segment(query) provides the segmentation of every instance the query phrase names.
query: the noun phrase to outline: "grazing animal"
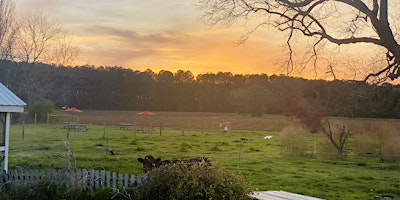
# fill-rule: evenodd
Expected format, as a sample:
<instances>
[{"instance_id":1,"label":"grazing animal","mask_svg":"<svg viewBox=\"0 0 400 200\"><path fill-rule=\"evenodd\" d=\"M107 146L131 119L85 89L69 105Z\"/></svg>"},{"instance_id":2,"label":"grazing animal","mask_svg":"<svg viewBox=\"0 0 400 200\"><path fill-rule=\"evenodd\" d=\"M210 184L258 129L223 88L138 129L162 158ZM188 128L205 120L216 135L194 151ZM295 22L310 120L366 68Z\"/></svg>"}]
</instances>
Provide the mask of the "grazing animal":
<instances>
[{"instance_id":1,"label":"grazing animal","mask_svg":"<svg viewBox=\"0 0 400 200\"><path fill-rule=\"evenodd\" d=\"M166 160L162 160L159 158L155 159L152 155L148 155L143 158L138 158L137 161L143 164L143 169L144 173L150 172L151 171L155 168L157 168L166 165L180 164L184 164L188 166L191 166L195 164L199 164L203 162L208 166L211 166L211 164L209 160L207 158L203 157L196 157L184 159Z\"/></svg>"},{"instance_id":2,"label":"grazing animal","mask_svg":"<svg viewBox=\"0 0 400 200\"><path fill-rule=\"evenodd\" d=\"M139 162L143 164L143 172L146 173L152 170L155 166L156 160L152 155L148 155L143 158L139 158L137 159L138 161Z\"/></svg>"}]
</instances>

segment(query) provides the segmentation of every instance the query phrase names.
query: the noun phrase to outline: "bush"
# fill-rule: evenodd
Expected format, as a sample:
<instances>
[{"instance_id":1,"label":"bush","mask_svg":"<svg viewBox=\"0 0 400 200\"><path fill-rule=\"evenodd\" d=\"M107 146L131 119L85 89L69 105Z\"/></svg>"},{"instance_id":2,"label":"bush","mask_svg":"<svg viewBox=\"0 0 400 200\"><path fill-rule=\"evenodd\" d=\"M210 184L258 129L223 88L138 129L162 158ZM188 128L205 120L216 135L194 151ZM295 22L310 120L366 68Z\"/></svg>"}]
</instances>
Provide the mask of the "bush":
<instances>
[{"instance_id":1,"label":"bush","mask_svg":"<svg viewBox=\"0 0 400 200\"><path fill-rule=\"evenodd\" d=\"M189 167L187 164L178 164L162 166L153 170L139 189L139 199L160 199L158 200L167 199L215 199L233 199L237 200L246 199L251 199L248 195L251 191L250 189L243 179L233 174L226 171L220 167L210 166L204 163L200 163Z\"/></svg>"},{"instance_id":2,"label":"bush","mask_svg":"<svg viewBox=\"0 0 400 200\"><path fill-rule=\"evenodd\" d=\"M41 101L34 103L29 109L29 116L33 118L35 117L35 114L37 114L37 121L40 122L46 122L48 113L53 113L53 105L50 103L46 101Z\"/></svg>"},{"instance_id":3,"label":"bush","mask_svg":"<svg viewBox=\"0 0 400 200\"><path fill-rule=\"evenodd\" d=\"M0 199L34 199L46 200L61 199L78 200L82 199L89 200L103 200L111 199L118 200L131 199L132 195L128 193L115 192L110 188L101 188L93 190L89 189L85 190L81 188L67 188L65 184L61 184L56 182L56 181L46 179L36 182L29 182L9 183L3 186L2 190L6 189L6 192L0 192ZM130 192L135 195L135 191L128 191ZM132 198L136 200L135 196Z\"/></svg>"},{"instance_id":4,"label":"bush","mask_svg":"<svg viewBox=\"0 0 400 200\"><path fill-rule=\"evenodd\" d=\"M42 180L38 182L29 182L13 183L9 183L1 189L8 188L7 192L0 193L0 199L40 199L44 200L49 199L60 199L65 197L64 194L66 192L66 188L63 184L62 186L55 184L51 181L47 180Z\"/></svg>"}]
</instances>

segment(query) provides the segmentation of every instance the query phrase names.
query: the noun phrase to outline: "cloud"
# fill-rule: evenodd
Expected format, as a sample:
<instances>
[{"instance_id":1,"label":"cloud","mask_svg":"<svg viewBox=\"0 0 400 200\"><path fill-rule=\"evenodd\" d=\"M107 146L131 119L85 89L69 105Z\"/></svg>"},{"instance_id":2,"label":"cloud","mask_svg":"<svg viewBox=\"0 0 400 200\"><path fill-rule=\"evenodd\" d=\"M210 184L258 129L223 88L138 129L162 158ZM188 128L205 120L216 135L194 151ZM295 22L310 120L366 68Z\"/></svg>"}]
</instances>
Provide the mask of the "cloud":
<instances>
[{"instance_id":1,"label":"cloud","mask_svg":"<svg viewBox=\"0 0 400 200\"><path fill-rule=\"evenodd\" d=\"M109 27L105 26L90 26L83 29L83 32L79 34L84 37L102 37L110 39L114 37L114 40L118 40L124 42L125 44L142 45L150 45L161 46L167 44L174 44L174 45L183 43L187 38L185 34L169 31L171 32L158 32L145 34L141 34L136 31L122 28Z\"/></svg>"}]
</instances>

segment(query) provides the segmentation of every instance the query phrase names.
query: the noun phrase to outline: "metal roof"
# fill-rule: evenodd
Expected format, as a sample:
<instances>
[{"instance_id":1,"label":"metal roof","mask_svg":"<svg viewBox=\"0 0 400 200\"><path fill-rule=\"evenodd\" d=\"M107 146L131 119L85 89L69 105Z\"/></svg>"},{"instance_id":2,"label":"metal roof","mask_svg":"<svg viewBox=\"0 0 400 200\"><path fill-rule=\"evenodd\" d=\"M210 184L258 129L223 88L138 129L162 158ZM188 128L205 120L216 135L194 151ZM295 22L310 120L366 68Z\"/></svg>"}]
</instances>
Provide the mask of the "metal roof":
<instances>
[{"instance_id":1,"label":"metal roof","mask_svg":"<svg viewBox=\"0 0 400 200\"><path fill-rule=\"evenodd\" d=\"M18 97L11 91L5 86L0 82L0 106L17 106L21 107L26 106L26 103L23 101Z\"/></svg>"}]
</instances>

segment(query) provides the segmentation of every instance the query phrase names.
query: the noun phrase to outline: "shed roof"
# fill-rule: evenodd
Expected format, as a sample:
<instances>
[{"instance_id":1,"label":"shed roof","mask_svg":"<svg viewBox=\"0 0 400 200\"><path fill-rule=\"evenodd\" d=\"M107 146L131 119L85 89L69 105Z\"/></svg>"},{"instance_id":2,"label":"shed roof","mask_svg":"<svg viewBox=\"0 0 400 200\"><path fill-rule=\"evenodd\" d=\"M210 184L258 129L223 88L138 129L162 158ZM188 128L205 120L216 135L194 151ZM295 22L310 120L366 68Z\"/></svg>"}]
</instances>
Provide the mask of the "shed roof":
<instances>
[{"instance_id":1,"label":"shed roof","mask_svg":"<svg viewBox=\"0 0 400 200\"><path fill-rule=\"evenodd\" d=\"M23 107L27 104L23 101L5 86L1 83L0 84L0 112L23 112Z\"/></svg>"}]
</instances>

